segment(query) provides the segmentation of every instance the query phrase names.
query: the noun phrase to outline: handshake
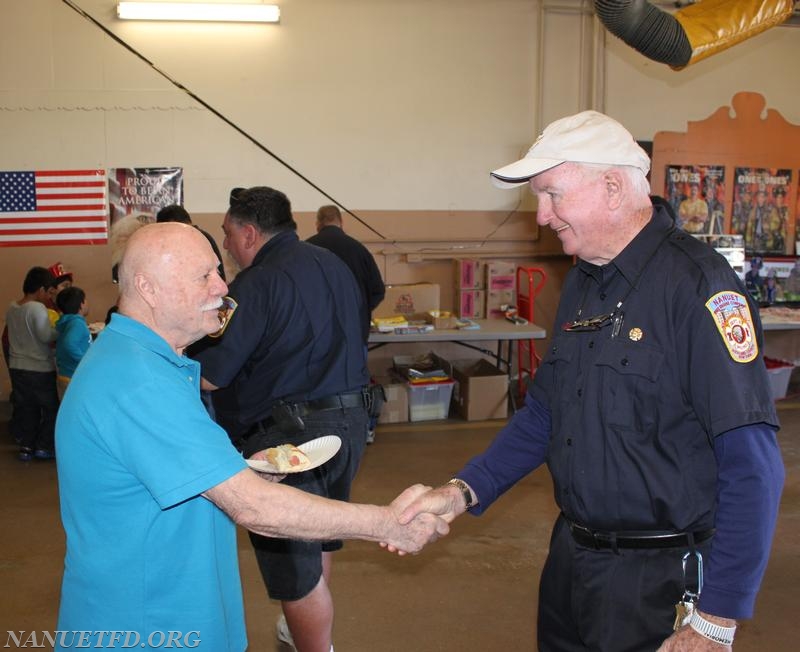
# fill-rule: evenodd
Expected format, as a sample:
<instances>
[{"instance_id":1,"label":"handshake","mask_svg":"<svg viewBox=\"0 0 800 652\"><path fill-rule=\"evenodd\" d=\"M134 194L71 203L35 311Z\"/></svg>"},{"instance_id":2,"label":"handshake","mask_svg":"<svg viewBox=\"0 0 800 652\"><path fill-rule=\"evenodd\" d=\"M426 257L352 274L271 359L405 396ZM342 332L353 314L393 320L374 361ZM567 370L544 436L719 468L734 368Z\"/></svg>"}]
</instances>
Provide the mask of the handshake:
<instances>
[{"instance_id":1,"label":"handshake","mask_svg":"<svg viewBox=\"0 0 800 652\"><path fill-rule=\"evenodd\" d=\"M386 535L380 539L380 545L389 551L401 555L420 552L425 545L449 534L449 523L466 510L465 498L458 488L449 484L435 489L418 484L405 489L388 507L391 517L386 526Z\"/></svg>"}]
</instances>

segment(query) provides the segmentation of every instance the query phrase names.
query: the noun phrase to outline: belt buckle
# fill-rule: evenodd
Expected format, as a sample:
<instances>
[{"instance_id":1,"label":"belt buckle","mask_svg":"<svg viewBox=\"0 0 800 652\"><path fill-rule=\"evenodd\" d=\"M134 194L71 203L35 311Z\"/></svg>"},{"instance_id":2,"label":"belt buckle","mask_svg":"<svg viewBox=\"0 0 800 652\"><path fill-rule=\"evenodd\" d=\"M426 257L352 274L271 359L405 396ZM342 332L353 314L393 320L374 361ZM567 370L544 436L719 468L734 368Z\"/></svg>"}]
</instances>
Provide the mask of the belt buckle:
<instances>
[{"instance_id":1,"label":"belt buckle","mask_svg":"<svg viewBox=\"0 0 800 652\"><path fill-rule=\"evenodd\" d=\"M585 527L574 523L570 523L570 528L574 534L576 532L580 535L587 537L591 540L593 549L598 550L601 548L600 539L597 532Z\"/></svg>"}]
</instances>

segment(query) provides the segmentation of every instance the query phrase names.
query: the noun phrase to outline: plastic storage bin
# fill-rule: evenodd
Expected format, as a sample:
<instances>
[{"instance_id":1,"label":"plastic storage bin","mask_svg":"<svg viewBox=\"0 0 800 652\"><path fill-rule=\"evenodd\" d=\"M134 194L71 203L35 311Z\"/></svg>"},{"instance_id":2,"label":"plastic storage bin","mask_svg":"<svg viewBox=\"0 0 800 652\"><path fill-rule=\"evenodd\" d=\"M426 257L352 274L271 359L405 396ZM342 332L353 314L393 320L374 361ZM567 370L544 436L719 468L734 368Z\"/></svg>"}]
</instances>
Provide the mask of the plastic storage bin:
<instances>
[{"instance_id":1,"label":"plastic storage bin","mask_svg":"<svg viewBox=\"0 0 800 652\"><path fill-rule=\"evenodd\" d=\"M786 361L765 357L764 359L771 385L773 400L779 400L786 397L791 375L794 368L794 364Z\"/></svg>"},{"instance_id":2,"label":"plastic storage bin","mask_svg":"<svg viewBox=\"0 0 800 652\"><path fill-rule=\"evenodd\" d=\"M448 417L450 402L455 380L449 380L427 383L408 383L409 419L412 422L429 420L444 419Z\"/></svg>"}]
</instances>

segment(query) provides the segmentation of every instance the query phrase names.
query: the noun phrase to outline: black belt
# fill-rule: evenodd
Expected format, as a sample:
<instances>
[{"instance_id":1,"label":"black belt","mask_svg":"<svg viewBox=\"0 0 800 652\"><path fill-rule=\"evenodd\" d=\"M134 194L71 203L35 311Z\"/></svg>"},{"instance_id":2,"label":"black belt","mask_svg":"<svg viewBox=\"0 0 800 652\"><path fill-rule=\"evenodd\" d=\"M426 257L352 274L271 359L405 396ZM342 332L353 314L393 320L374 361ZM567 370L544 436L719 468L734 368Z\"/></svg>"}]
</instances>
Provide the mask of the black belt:
<instances>
[{"instance_id":1,"label":"black belt","mask_svg":"<svg viewBox=\"0 0 800 652\"><path fill-rule=\"evenodd\" d=\"M641 549L675 548L690 546L689 533L680 533L661 531L623 531L615 532L599 531L584 527L567 520L572 536L576 543L586 547L598 549L614 549L618 548ZM711 538L715 532L714 528L692 533L693 544L699 544Z\"/></svg>"},{"instance_id":2,"label":"black belt","mask_svg":"<svg viewBox=\"0 0 800 652\"><path fill-rule=\"evenodd\" d=\"M337 394L317 399L301 402L287 402L279 404L289 406L292 411L298 416L302 417L314 412L368 406L368 392L361 390L350 392Z\"/></svg>"},{"instance_id":3,"label":"black belt","mask_svg":"<svg viewBox=\"0 0 800 652\"><path fill-rule=\"evenodd\" d=\"M270 411L270 416L256 423L254 427L245 435L246 439L260 432L264 432L274 424L288 433L296 433L305 431L304 417L318 412L362 407L369 410L371 403L371 393L365 389L331 395L323 398L297 402L281 400L271 406Z\"/></svg>"},{"instance_id":4,"label":"black belt","mask_svg":"<svg viewBox=\"0 0 800 652\"><path fill-rule=\"evenodd\" d=\"M305 424L303 418L311 414L324 411L363 407L369 410L372 400L372 395L368 388L332 395L323 398L298 402L294 402L281 400L271 406L269 416L253 424L239 439L234 441L236 447L243 450L246 441L256 436L265 434L271 426L278 426L284 433L294 435L305 431Z\"/></svg>"}]
</instances>

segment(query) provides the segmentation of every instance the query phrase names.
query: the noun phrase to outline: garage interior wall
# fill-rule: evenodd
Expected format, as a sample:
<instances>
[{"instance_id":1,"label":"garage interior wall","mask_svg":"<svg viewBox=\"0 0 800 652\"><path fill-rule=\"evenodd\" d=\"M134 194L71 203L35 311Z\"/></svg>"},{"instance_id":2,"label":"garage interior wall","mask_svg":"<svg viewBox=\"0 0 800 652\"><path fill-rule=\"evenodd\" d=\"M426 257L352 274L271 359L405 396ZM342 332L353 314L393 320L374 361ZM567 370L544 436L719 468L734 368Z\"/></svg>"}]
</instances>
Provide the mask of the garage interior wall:
<instances>
[{"instance_id":1,"label":"garage interior wall","mask_svg":"<svg viewBox=\"0 0 800 652\"><path fill-rule=\"evenodd\" d=\"M534 203L527 189L502 191L489 184L488 171L522 157L545 123L589 107L605 112L624 123L638 140L651 140L656 131L685 129L687 121L704 119L742 90L758 92L790 122L800 123L800 106L793 74L800 50L800 28L776 27L679 72L647 59L604 31L587 1L501 0L282 0L279 25L122 22L115 19L116 0L73 0L77 5L154 64L320 187L325 195L295 175L60 0L2 0L0 16L0 170L178 166L184 169L185 204L199 225L221 239L220 225L231 186L269 185L285 191L294 204L301 238L312 235L314 210L332 199L354 212L375 231L346 215L345 228L373 251L387 283L431 281L442 285L442 308L452 308L452 257L504 258L545 268L550 279L537 307L536 321L550 330L561 281L570 264L548 229L536 229ZM0 306L20 297L22 280L28 267L61 261L88 295L91 322L102 320L117 294L110 280L110 249L106 246L0 247ZM4 367L0 376L0 400L7 396L8 382Z\"/></svg>"}]
</instances>

